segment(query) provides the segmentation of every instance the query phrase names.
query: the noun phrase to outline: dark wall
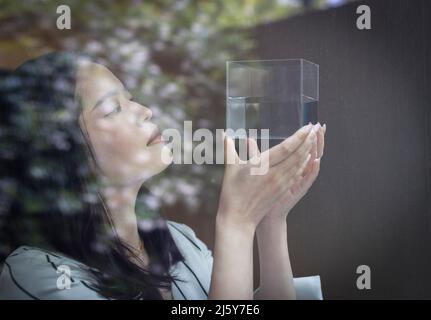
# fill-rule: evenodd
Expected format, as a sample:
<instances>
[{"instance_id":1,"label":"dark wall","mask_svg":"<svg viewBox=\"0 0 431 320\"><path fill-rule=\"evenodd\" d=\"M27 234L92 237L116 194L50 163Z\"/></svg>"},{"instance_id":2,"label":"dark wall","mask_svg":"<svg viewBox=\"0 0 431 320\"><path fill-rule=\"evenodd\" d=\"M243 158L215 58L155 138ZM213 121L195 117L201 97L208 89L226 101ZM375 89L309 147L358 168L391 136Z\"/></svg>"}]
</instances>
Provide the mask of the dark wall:
<instances>
[{"instance_id":1,"label":"dark wall","mask_svg":"<svg viewBox=\"0 0 431 320\"><path fill-rule=\"evenodd\" d=\"M424 298L431 298L431 55L431 0L376 0L354 2L339 8L309 13L282 21L261 26L256 30L259 57L263 59L304 58L320 64L320 123L327 123L326 144L320 175L310 191L289 216L289 243L295 276L321 274L324 299ZM357 30L356 25L356 9L362 3L371 7L372 30ZM356 267L363 264L371 267L371 290L357 290L356 285Z\"/></svg>"}]
</instances>

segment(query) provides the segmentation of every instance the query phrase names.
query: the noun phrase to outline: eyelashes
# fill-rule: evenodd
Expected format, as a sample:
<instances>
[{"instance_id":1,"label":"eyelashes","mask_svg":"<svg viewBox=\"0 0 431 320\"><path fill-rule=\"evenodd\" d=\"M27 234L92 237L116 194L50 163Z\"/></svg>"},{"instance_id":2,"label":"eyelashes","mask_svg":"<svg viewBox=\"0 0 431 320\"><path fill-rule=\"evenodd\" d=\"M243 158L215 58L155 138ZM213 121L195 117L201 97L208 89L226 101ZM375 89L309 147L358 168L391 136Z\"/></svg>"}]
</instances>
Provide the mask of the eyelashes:
<instances>
[{"instance_id":1,"label":"eyelashes","mask_svg":"<svg viewBox=\"0 0 431 320\"><path fill-rule=\"evenodd\" d=\"M116 114L121 112L122 110L122 108L119 101L113 101L109 104L115 105L115 108L110 111L111 112L106 113L103 117L108 117ZM137 103L135 99L132 96L128 101L136 104Z\"/></svg>"},{"instance_id":2,"label":"eyelashes","mask_svg":"<svg viewBox=\"0 0 431 320\"><path fill-rule=\"evenodd\" d=\"M110 112L104 115L106 116L103 117L107 117L120 112L121 110L121 109L120 105L117 105L115 109Z\"/></svg>"}]
</instances>

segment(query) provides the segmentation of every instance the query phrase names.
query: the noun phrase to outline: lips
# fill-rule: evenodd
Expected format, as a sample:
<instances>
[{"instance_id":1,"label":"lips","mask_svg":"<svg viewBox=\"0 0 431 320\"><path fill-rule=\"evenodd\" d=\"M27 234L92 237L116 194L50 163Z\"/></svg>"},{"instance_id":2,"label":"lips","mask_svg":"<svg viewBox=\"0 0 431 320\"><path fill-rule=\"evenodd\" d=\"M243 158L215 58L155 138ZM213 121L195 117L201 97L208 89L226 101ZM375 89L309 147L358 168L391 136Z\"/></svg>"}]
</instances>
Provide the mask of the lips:
<instances>
[{"instance_id":1,"label":"lips","mask_svg":"<svg viewBox=\"0 0 431 320\"><path fill-rule=\"evenodd\" d=\"M147 146L158 143L164 141L162 137L161 136L160 132L158 128L156 128L152 133L147 143Z\"/></svg>"}]
</instances>

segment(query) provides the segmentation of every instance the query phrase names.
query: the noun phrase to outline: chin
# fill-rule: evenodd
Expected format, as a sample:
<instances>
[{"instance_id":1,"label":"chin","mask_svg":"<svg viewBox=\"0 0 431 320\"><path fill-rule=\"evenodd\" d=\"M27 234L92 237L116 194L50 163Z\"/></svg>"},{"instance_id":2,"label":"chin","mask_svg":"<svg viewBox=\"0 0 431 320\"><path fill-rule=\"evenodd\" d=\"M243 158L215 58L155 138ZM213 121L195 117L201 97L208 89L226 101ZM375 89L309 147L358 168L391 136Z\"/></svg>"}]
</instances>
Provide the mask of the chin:
<instances>
[{"instance_id":1,"label":"chin","mask_svg":"<svg viewBox=\"0 0 431 320\"><path fill-rule=\"evenodd\" d=\"M173 154L171 148L164 144L159 145L161 146L159 156L159 160L161 165L167 167L173 162Z\"/></svg>"},{"instance_id":2,"label":"chin","mask_svg":"<svg viewBox=\"0 0 431 320\"><path fill-rule=\"evenodd\" d=\"M148 154L150 158L144 163L142 163L137 166L135 165L132 171L126 174L127 178L125 179L129 182L134 181L145 181L158 174L165 170L173 161L173 156L172 152L169 147L165 145L160 143L152 146L147 150L152 152Z\"/></svg>"},{"instance_id":3,"label":"chin","mask_svg":"<svg viewBox=\"0 0 431 320\"><path fill-rule=\"evenodd\" d=\"M152 162L146 164L142 170L147 171L143 178L148 179L164 171L173 161L173 155L171 149L164 144L160 144L160 146L156 146L159 148L159 152L155 152ZM139 174L135 175L139 177Z\"/></svg>"},{"instance_id":4,"label":"chin","mask_svg":"<svg viewBox=\"0 0 431 320\"><path fill-rule=\"evenodd\" d=\"M148 167L140 171L138 170L135 175L134 175L128 179L125 180L127 180L126 184L135 183L139 182L143 183L151 178L164 171L168 166L169 165L161 164L157 167L153 166L150 171L149 169L148 171Z\"/></svg>"}]
</instances>

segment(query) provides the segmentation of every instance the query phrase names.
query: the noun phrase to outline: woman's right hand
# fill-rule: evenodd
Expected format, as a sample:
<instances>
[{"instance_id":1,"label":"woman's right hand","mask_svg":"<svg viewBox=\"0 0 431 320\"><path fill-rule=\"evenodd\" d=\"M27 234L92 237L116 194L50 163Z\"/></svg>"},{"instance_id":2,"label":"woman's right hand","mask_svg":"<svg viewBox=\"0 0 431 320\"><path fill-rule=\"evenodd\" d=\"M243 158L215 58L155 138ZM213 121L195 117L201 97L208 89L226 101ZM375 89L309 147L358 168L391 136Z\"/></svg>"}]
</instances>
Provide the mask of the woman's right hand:
<instances>
[{"instance_id":1,"label":"woman's right hand","mask_svg":"<svg viewBox=\"0 0 431 320\"><path fill-rule=\"evenodd\" d=\"M316 135L312 130L312 125L300 129L294 134L276 146L259 154L255 149L249 147L249 160L241 162L235 148L234 141L225 134L224 141L225 170L216 221L214 253L214 258L209 299L253 299L253 242L256 228L261 220L278 200L283 193L287 191L300 176L307 162ZM265 173L261 175L255 175L256 164L265 169Z\"/></svg>"},{"instance_id":2,"label":"woman's right hand","mask_svg":"<svg viewBox=\"0 0 431 320\"><path fill-rule=\"evenodd\" d=\"M252 157L247 161L240 160L235 148L234 141L224 133L224 146L225 168L217 216L217 223L227 224L236 228L245 228L253 232L261 220L279 199L300 177L308 160L316 135L311 124L301 128L277 145L266 151ZM260 167L268 166L267 172L262 175L251 175L251 169L256 167L257 162Z\"/></svg>"}]
</instances>

